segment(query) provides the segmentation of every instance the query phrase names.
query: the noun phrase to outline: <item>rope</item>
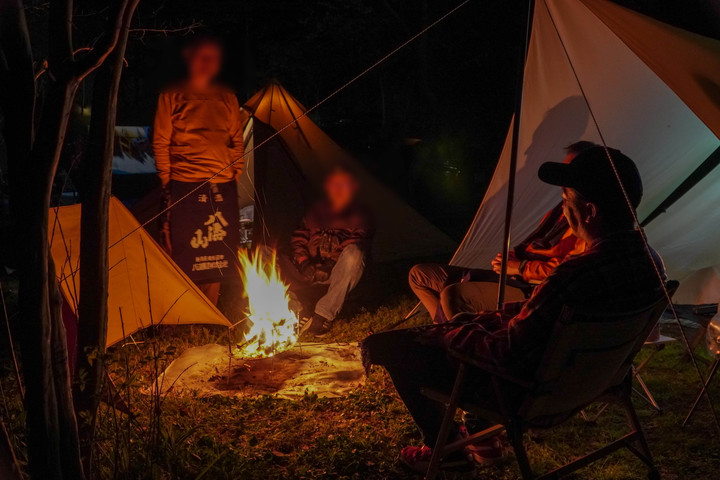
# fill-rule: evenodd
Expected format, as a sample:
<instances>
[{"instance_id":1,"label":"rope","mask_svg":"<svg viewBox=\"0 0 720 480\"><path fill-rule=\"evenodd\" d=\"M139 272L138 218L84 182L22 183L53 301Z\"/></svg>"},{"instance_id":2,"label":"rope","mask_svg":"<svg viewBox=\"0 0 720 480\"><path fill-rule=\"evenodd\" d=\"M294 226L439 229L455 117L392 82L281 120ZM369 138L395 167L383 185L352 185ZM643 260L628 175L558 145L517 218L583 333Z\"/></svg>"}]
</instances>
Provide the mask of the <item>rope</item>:
<instances>
[{"instance_id":1,"label":"rope","mask_svg":"<svg viewBox=\"0 0 720 480\"><path fill-rule=\"evenodd\" d=\"M711 409L716 427L720 430L720 422L711 397L706 387L705 382L689 341L682 325L667 287L664 276L656 263L646 234L638 219L636 211L629 197L603 135L596 117L580 80L577 72L551 12L545 0L544 2L545 8L549 16L570 66L578 86L589 111L590 116L600 138L604 151L619 185L625 201L631 213L634 222L643 242L644 246L659 279L664 294L668 302L668 306L679 328L680 333L701 385L701 392L706 398Z\"/></svg>"},{"instance_id":2,"label":"rope","mask_svg":"<svg viewBox=\"0 0 720 480\"><path fill-rule=\"evenodd\" d=\"M107 248L111 248L120 243L130 236L154 221L181 202L211 182L216 177L242 160L248 155L264 145L276 137L337 95L364 76L382 64L397 53L452 15L470 2L472 0L463 0L462 2L425 27L382 57L343 84L331 93L278 130L262 142L255 146L248 152L246 152L240 157L219 170L206 180L189 192L168 205L161 211L148 220L125 235Z\"/></svg>"}]
</instances>

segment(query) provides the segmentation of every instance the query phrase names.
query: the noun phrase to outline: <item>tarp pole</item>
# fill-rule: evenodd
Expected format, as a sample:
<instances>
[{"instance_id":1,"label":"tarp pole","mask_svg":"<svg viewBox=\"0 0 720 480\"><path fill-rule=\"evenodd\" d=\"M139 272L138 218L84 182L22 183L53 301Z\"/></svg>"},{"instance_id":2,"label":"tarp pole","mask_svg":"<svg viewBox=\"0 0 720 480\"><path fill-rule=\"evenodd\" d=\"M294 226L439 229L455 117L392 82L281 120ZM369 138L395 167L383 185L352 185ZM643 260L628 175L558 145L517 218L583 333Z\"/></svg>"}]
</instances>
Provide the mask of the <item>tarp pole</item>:
<instances>
[{"instance_id":1,"label":"tarp pole","mask_svg":"<svg viewBox=\"0 0 720 480\"><path fill-rule=\"evenodd\" d=\"M511 152L506 209L505 216L501 269L498 287L498 310L502 309L505 299L505 293L507 278L507 263L509 258L512 214L513 210L519 142L520 127L523 95L524 74L531 33L532 22L535 0L529 0L526 18L526 25L524 46L518 67L514 115L513 120Z\"/></svg>"}]
</instances>

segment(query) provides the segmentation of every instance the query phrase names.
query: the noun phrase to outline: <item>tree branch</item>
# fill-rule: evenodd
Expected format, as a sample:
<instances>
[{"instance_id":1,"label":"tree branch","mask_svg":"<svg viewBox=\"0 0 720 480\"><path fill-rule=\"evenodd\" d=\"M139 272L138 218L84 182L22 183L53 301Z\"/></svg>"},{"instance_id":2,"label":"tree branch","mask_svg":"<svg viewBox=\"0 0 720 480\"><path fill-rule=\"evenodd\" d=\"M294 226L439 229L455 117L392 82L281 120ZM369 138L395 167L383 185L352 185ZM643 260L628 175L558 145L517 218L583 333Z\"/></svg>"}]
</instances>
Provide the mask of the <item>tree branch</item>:
<instances>
[{"instance_id":1,"label":"tree branch","mask_svg":"<svg viewBox=\"0 0 720 480\"><path fill-rule=\"evenodd\" d=\"M116 46L122 30L126 14L128 10L129 0L117 0L116 7L110 17L112 19L109 28L101 37L96 46L92 48L88 54L75 62L74 66L71 72L71 76L78 81L82 81L87 76L100 66L110 54ZM137 6L137 1L133 1L133 5ZM131 10L134 13L134 6Z\"/></svg>"},{"instance_id":2,"label":"tree branch","mask_svg":"<svg viewBox=\"0 0 720 480\"><path fill-rule=\"evenodd\" d=\"M145 28L129 29L130 33L138 35L141 40L149 33L158 34L165 36L172 34L178 34L185 35L193 33L195 30L204 26L203 22L194 21L190 24L185 26L174 28Z\"/></svg>"}]
</instances>

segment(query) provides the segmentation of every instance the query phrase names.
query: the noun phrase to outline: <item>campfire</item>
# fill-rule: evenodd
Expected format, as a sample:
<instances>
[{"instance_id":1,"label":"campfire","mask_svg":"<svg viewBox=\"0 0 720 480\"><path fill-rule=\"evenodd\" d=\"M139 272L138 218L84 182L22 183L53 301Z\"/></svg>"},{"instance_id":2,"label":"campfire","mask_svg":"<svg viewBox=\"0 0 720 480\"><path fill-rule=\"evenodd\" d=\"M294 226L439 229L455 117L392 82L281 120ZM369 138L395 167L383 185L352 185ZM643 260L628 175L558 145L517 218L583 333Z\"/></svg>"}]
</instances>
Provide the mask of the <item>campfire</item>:
<instances>
[{"instance_id":1,"label":"campfire","mask_svg":"<svg viewBox=\"0 0 720 480\"><path fill-rule=\"evenodd\" d=\"M239 255L241 270L241 276L248 301L248 312L247 316L250 328L246 334L244 342L233 351L234 356L245 359L271 357L292 347L297 342L299 317L289 309L288 286L282 282L276 263L276 256L274 252L268 257L259 248L251 254L249 250L242 250Z\"/></svg>"}]
</instances>

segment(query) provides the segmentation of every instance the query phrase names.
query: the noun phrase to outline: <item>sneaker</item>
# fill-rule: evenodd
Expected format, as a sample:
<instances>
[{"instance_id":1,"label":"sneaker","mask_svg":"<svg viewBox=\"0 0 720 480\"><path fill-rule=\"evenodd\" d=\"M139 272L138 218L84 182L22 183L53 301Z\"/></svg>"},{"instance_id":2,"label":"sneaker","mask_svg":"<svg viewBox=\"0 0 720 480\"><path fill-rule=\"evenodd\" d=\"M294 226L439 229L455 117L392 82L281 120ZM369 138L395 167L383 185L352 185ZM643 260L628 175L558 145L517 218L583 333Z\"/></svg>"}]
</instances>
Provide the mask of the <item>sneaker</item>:
<instances>
[{"instance_id":1,"label":"sneaker","mask_svg":"<svg viewBox=\"0 0 720 480\"><path fill-rule=\"evenodd\" d=\"M502 460L504 451L501 437L495 436L466 446L465 450L477 464L484 465L490 465ZM471 435L480 431L487 427L487 421L479 418L468 412L463 412L463 422L460 428L460 435L466 438Z\"/></svg>"},{"instance_id":2,"label":"sneaker","mask_svg":"<svg viewBox=\"0 0 720 480\"><path fill-rule=\"evenodd\" d=\"M311 326L313 321L313 317L309 316L301 315L299 320L298 327L298 337L302 336Z\"/></svg>"},{"instance_id":3,"label":"sneaker","mask_svg":"<svg viewBox=\"0 0 720 480\"><path fill-rule=\"evenodd\" d=\"M318 314L316 312L312 317L310 321L310 326L306 329L310 334L318 338L322 338L328 334L332 327L332 323L333 322Z\"/></svg>"},{"instance_id":4,"label":"sneaker","mask_svg":"<svg viewBox=\"0 0 720 480\"><path fill-rule=\"evenodd\" d=\"M445 459L441 459L440 469L442 473L442 478L462 480L475 478L476 474L474 465L463 456L462 452L458 452ZM429 466L432 453L432 449L426 446L419 447L409 446L403 449L400 454L399 459L402 464L414 472L425 475Z\"/></svg>"}]
</instances>

